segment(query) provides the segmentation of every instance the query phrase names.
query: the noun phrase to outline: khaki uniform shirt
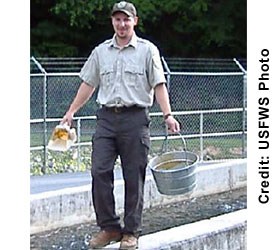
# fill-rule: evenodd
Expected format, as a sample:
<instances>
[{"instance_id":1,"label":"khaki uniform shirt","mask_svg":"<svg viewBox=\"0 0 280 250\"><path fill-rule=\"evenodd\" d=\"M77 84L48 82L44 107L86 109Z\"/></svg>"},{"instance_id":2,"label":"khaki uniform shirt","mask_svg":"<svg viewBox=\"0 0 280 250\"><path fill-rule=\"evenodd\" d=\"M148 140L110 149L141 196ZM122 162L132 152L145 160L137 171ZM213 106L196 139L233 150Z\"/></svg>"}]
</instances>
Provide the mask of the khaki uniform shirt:
<instances>
[{"instance_id":1,"label":"khaki uniform shirt","mask_svg":"<svg viewBox=\"0 0 280 250\"><path fill-rule=\"evenodd\" d=\"M157 47L150 42L140 38L134 34L129 44L122 49L117 45L115 36L111 39L104 42L95 48L92 52L85 64L81 70L80 75L81 79L88 84L96 88L99 87L97 99L97 102L108 107L117 106L119 107L137 105L143 107L147 107L151 106L153 102L154 88L157 84L166 82L159 54Z\"/></svg>"}]
</instances>

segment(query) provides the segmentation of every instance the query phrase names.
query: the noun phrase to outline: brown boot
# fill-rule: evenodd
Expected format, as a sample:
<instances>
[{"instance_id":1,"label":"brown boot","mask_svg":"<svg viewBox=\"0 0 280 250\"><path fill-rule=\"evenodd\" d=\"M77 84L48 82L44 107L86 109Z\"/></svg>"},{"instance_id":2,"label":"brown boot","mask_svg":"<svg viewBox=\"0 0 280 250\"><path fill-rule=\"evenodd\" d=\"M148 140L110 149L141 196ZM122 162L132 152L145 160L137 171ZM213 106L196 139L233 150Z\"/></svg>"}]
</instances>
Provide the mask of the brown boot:
<instances>
[{"instance_id":1,"label":"brown boot","mask_svg":"<svg viewBox=\"0 0 280 250\"><path fill-rule=\"evenodd\" d=\"M120 241L121 237L121 233L118 231L109 231L101 230L89 243L89 247L92 248L100 248L105 246L111 243L111 242L115 242Z\"/></svg>"},{"instance_id":2,"label":"brown boot","mask_svg":"<svg viewBox=\"0 0 280 250\"><path fill-rule=\"evenodd\" d=\"M133 235L128 234L124 234L122 240L121 239L120 249L131 250L137 249L138 247L138 239Z\"/></svg>"}]
</instances>

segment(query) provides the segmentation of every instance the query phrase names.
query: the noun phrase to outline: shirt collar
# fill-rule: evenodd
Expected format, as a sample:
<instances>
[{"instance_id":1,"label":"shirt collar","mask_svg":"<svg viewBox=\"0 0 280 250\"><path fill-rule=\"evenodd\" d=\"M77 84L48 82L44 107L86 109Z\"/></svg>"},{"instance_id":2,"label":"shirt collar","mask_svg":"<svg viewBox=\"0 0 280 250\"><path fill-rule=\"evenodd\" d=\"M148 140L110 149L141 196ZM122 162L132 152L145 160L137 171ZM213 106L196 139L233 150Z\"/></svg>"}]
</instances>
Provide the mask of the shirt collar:
<instances>
[{"instance_id":1,"label":"shirt collar","mask_svg":"<svg viewBox=\"0 0 280 250\"><path fill-rule=\"evenodd\" d=\"M134 33L136 32L134 32L130 41L125 47L127 47L131 46L135 48L137 47L137 43L138 39L137 35ZM116 41L116 35L115 33L111 41L110 46L113 47L119 48L119 47Z\"/></svg>"}]
</instances>

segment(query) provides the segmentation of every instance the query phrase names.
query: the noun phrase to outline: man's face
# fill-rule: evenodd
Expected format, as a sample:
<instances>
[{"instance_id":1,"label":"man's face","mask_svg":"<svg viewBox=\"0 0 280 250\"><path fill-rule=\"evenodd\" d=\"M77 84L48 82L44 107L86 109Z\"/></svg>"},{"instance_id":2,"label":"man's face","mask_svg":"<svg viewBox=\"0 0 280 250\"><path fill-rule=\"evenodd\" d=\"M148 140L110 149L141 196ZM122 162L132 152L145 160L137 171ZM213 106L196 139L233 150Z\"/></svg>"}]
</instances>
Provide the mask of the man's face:
<instances>
[{"instance_id":1,"label":"man's face","mask_svg":"<svg viewBox=\"0 0 280 250\"><path fill-rule=\"evenodd\" d=\"M121 12L116 12L112 17L112 22L114 29L115 32L117 36L118 37L122 39L129 38L133 35L134 27L136 25L137 25L138 18L136 17L130 17L125 14Z\"/></svg>"}]
</instances>

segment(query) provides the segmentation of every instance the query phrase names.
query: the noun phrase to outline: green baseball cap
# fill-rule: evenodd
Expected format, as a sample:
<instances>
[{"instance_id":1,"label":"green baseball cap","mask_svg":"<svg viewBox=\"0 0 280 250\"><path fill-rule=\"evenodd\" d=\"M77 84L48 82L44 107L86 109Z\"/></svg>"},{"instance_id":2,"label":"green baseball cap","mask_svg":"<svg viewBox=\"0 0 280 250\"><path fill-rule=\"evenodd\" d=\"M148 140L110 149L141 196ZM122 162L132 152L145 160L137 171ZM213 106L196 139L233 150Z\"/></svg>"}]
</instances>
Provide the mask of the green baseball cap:
<instances>
[{"instance_id":1,"label":"green baseball cap","mask_svg":"<svg viewBox=\"0 0 280 250\"><path fill-rule=\"evenodd\" d=\"M131 17L135 17L137 14L135 6L131 3L124 1L120 1L122 2L116 3L114 5L112 11L112 16L117 12L122 12L126 14L126 15Z\"/></svg>"}]
</instances>

